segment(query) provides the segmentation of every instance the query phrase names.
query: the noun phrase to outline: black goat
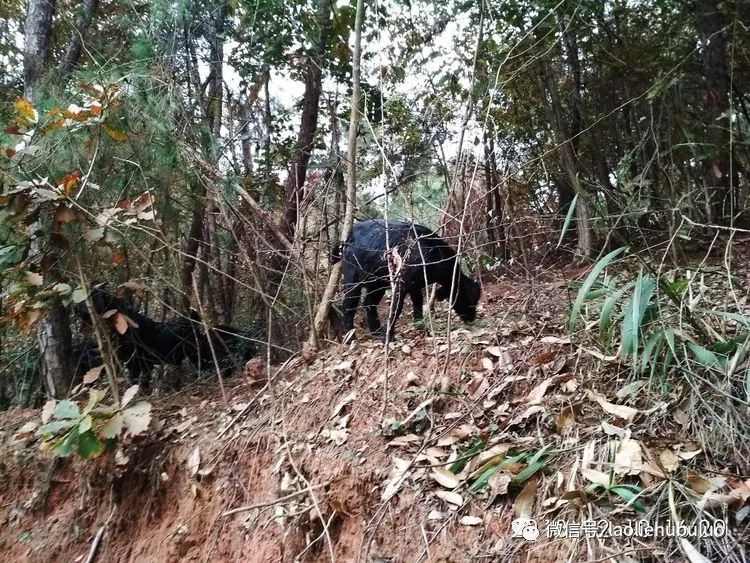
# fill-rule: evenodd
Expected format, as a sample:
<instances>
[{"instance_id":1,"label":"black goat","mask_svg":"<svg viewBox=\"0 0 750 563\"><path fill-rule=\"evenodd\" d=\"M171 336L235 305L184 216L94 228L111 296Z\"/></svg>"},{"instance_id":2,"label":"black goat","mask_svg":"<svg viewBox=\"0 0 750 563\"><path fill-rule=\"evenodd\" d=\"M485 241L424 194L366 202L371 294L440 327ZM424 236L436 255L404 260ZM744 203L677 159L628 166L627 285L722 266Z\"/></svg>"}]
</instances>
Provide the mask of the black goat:
<instances>
[{"instance_id":1,"label":"black goat","mask_svg":"<svg viewBox=\"0 0 750 563\"><path fill-rule=\"evenodd\" d=\"M72 364L75 381L80 380L86 373L92 369L103 365L103 361L96 341L92 338L85 338L72 344L71 350Z\"/></svg>"},{"instance_id":2,"label":"black goat","mask_svg":"<svg viewBox=\"0 0 750 563\"><path fill-rule=\"evenodd\" d=\"M243 362L254 354L254 350L246 346L239 330L228 326L220 326L211 330L211 343L203 331L201 316L192 309L189 317L178 317L165 322L158 322L136 311L127 299L119 297L110 291L104 283L93 286L89 298L97 315L101 317L111 311L124 315L132 322L122 334L116 330L111 331L115 341L118 358L128 369L132 379L147 386L152 368L160 364L180 365L186 358L196 369L207 369L214 365L211 344L223 373L229 373L234 363ZM90 324L91 318L84 300L76 306L76 312L84 323Z\"/></svg>"},{"instance_id":3,"label":"black goat","mask_svg":"<svg viewBox=\"0 0 750 563\"><path fill-rule=\"evenodd\" d=\"M132 380L148 387L151 369L160 364L180 365L184 359L194 357L200 338L206 339L196 324L196 313L191 314L191 318L179 317L166 322L158 322L135 310L128 299L120 297L111 292L105 284L94 285L89 296L95 313L100 317L112 311L125 316L130 321L125 331L121 333L114 329L110 331L113 337L118 358L128 369ZM85 300L76 305L76 313L86 325L91 323L90 313ZM113 319L113 315L106 320Z\"/></svg>"},{"instance_id":4,"label":"black goat","mask_svg":"<svg viewBox=\"0 0 750 563\"><path fill-rule=\"evenodd\" d=\"M423 226L401 221L367 220L356 223L342 249L332 251L332 263L343 260L344 293L343 308L343 329L347 334L354 328L354 318L362 290L366 290L364 305L368 329L378 336L392 338L394 325L402 311L406 294L410 295L414 308L414 317L417 321L422 318L423 298L423 289L427 284L439 283L437 298L444 299L453 296L453 309L464 322L473 322L481 292L480 285L462 273L456 261L456 253L441 237ZM387 330L383 331L377 312L377 306L390 286L389 261L394 272L396 284L394 303Z\"/></svg>"}]
</instances>

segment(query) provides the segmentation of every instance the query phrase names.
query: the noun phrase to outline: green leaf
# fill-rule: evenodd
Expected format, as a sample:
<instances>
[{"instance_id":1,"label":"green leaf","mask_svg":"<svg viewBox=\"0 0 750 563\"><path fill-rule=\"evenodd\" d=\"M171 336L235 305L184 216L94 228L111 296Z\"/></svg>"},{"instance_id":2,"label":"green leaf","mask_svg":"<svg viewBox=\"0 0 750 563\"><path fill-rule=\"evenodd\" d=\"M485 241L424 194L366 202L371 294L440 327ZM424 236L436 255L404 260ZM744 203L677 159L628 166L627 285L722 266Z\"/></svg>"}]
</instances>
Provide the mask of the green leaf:
<instances>
[{"instance_id":1,"label":"green leaf","mask_svg":"<svg viewBox=\"0 0 750 563\"><path fill-rule=\"evenodd\" d=\"M576 206L579 195L577 192L569 206L569 207L560 235L556 248L559 248L562 243L563 239L569 228L575 213Z\"/></svg>"},{"instance_id":2,"label":"green leaf","mask_svg":"<svg viewBox=\"0 0 750 563\"><path fill-rule=\"evenodd\" d=\"M621 299L624 293L630 290L630 288L634 286L635 282L630 282L619 290L611 294L604 303L602 309L600 316L600 325L599 332L601 341L604 342L610 326L612 314L615 306Z\"/></svg>"},{"instance_id":3,"label":"green leaf","mask_svg":"<svg viewBox=\"0 0 750 563\"><path fill-rule=\"evenodd\" d=\"M53 417L57 419L69 419L78 418L80 414L79 408L77 404L71 401L67 400L63 400L58 403L53 413Z\"/></svg>"},{"instance_id":4,"label":"green leaf","mask_svg":"<svg viewBox=\"0 0 750 563\"><path fill-rule=\"evenodd\" d=\"M586 295L600 274L615 258L626 250L626 247L621 247L609 253L596 263L579 290L578 294L574 303L569 317L568 328L569 332L573 333L585 299Z\"/></svg>"},{"instance_id":5,"label":"green leaf","mask_svg":"<svg viewBox=\"0 0 750 563\"><path fill-rule=\"evenodd\" d=\"M93 422L92 417L87 415L83 417L83 418L79 424L78 429L79 427L79 433L83 434L83 433L87 432L91 429Z\"/></svg>"},{"instance_id":6,"label":"green leaf","mask_svg":"<svg viewBox=\"0 0 750 563\"><path fill-rule=\"evenodd\" d=\"M449 468L449 471L455 474L460 473L470 460L481 452L484 448L486 444L486 441L481 439L477 439L473 446L463 455L458 458Z\"/></svg>"},{"instance_id":7,"label":"green leaf","mask_svg":"<svg viewBox=\"0 0 750 563\"><path fill-rule=\"evenodd\" d=\"M662 330L651 335L647 341L641 357L641 372L645 372L649 362L655 362L661 349L664 345L665 336Z\"/></svg>"},{"instance_id":8,"label":"green leaf","mask_svg":"<svg viewBox=\"0 0 750 563\"><path fill-rule=\"evenodd\" d=\"M637 353L640 346L640 337L642 321L650 300L656 288L656 281L650 276L639 275L633 290L633 296L626 309L622 327L622 353L626 357L632 354L634 363L637 363Z\"/></svg>"},{"instance_id":9,"label":"green leaf","mask_svg":"<svg viewBox=\"0 0 750 563\"><path fill-rule=\"evenodd\" d=\"M54 450L58 456L62 457L66 457L70 455L73 451L73 447L76 445L79 434L77 426L74 426L66 436L55 446Z\"/></svg>"},{"instance_id":10,"label":"green leaf","mask_svg":"<svg viewBox=\"0 0 750 563\"><path fill-rule=\"evenodd\" d=\"M718 356L709 350L693 342L686 342L687 347L701 364L706 367L711 367L722 364Z\"/></svg>"},{"instance_id":11,"label":"green leaf","mask_svg":"<svg viewBox=\"0 0 750 563\"><path fill-rule=\"evenodd\" d=\"M638 492L631 489L638 489L636 486L618 485L609 489L610 492L619 496L628 503L632 505L638 512L647 512L647 510L644 502L637 498L639 490Z\"/></svg>"},{"instance_id":12,"label":"green leaf","mask_svg":"<svg viewBox=\"0 0 750 563\"><path fill-rule=\"evenodd\" d=\"M89 430L80 434L77 443L77 450L79 455L83 460L97 455L102 452L103 447L101 443L93 432Z\"/></svg>"},{"instance_id":13,"label":"green leaf","mask_svg":"<svg viewBox=\"0 0 750 563\"><path fill-rule=\"evenodd\" d=\"M69 419L67 420L53 421L41 427L38 431L38 433L40 436L57 434L60 430L66 429L66 430L75 425L76 421L75 419Z\"/></svg>"}]
</instances>

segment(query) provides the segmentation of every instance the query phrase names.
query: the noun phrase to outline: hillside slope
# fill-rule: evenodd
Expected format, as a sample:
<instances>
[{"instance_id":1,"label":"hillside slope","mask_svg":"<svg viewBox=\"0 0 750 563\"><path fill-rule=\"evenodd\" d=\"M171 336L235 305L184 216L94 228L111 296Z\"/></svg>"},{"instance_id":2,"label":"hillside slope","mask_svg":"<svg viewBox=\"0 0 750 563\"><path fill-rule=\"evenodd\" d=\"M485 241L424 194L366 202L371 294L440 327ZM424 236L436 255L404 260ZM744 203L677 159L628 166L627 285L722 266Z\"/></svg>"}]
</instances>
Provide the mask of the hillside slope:
<instances>
[{"instance_id":1,"label":"hillside slope","mask_svg":"<svg viewBox=\"0 0 750 563\"><path fill-rule=\"evenodd\" d=\"M615 358L571 343L563 331L570 299L566 281L558 275L532 281L506 281L486 285L478 322L470 327L455 323L447 338L444 313L435 316L435 338L411 326L404 314L399 340L388 353L380 343L365 337L351 347L333 343L316 355L307 354L270 369L255 361L242 377L228 381L225 400L215 380L151 399L155 415L150 436L124 449L126 461L109 453L89 462L50 459L40 454L31 435L18 432L26 423L39 420L39 411L14 411L2 415L0 474L0 551L6 561L86 561L93 544L101 561L465 561L534 560L595 560L620 554L618 560L639 560L657 553L659 559L681 559L686 548L734 559L747 539L746 523L735 518L750 493L739 468L712 458L701 443L683 434L676 405L642 384L627 394L632 370ZM663 484L670 483L668 463L675 465L671 478L681 491L702 480L710 483L711 504L736 524L723 539L627 538L547 538L542 524L546 519L627 521L638 517L637 501L646 502L651 517L670 513ZM617 480L646 487L639 500L591 488L599 475L610 473L614 455ZM535 542L512 537L511 521L519 515L537 517L542 536ZM483 488L481 474L493 474ZM692 496L702 498L697 485Z\"/></svg>"}]
</instances>

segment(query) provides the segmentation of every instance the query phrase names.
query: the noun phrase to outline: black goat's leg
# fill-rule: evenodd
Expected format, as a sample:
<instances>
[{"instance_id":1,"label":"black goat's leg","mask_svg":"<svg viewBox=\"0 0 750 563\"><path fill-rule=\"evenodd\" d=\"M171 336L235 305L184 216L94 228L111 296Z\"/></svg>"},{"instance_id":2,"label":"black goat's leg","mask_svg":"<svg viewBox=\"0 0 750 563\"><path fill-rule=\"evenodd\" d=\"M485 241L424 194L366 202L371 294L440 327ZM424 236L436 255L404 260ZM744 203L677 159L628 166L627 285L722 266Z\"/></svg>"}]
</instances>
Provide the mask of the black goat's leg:
<instances>
[{"instance_id":1,"label":"black goat's leg","mask_svg":"<svg viewBox=\"0 0 750 563\"><path fill-rule=\"evenodd\" d=\"M386 289L385 287L375 287L369 290L368 288L364 301L365 312L367 325L370 332L380 337L384 336L382 325L377 312L377 308L385 293Z\"/></svg>"},{"instance_id":2,"label":"black goat's leg","mask_svg":"<svg viewBox=\"0 0 750 563\"><path fill-rule=\"evenodd\" d=\"M417 323L421 322L423 319L423 309L424 305L423 292L421 287L412 287L409 292L413 307L413 314L414 322Z\"/></svg>"},{"instance_id":3,"label":"black goat's leg","mask_svg":"<svg viewBox=\"0 0 750 563\"><path fill-rule=\"evenodd\" d=\"M344 295L342 309L343 307L343 319L342 323L346 341L355 339L354 330L354 320L357 307L359 303L362 288L360 284L356 283L345 284L343 290Z\"/></svg>"},{"instance_id":4,"label":"black goat's leg","mask_svg":"<svg viewBox=\"0 0 750 563\"><path fill-rule=\"evenodd\" d=\"M389 316L387 328L387 333L385 339L387 341L393 341L395 336L395 325L403 309L406 295L406 291L401 284L398 284L394 295L392 299L396 301L391 303L391 313Z\"/></svg>"}]
</instances>

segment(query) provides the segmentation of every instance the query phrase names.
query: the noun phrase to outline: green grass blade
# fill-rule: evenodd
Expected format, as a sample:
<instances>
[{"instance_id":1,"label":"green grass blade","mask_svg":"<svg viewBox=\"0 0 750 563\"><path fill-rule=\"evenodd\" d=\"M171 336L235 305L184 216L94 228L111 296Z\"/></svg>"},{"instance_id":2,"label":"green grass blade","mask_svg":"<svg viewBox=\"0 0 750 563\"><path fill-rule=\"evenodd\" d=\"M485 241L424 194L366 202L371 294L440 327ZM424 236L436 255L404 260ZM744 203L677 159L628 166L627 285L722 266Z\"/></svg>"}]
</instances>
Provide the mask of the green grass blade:
<instances>
[{"instance_id":1,"label":"green grass blade","mask_svg":"<svg viewBox=\"0 0 750 563\"><path fill-rule=\"evenodd\" d=\"M625 251L627 247L621 247L609 253L596 263L579 290L571 311L569 318L568 327L569 332L573 333L587 294L594 283L601 273L614 259Z\"/></svg>"}]
</instances>

